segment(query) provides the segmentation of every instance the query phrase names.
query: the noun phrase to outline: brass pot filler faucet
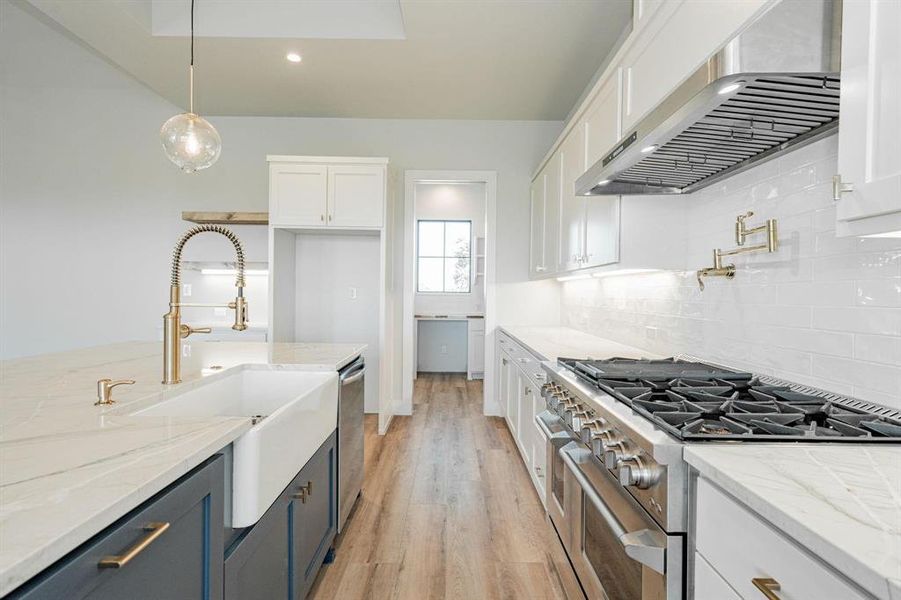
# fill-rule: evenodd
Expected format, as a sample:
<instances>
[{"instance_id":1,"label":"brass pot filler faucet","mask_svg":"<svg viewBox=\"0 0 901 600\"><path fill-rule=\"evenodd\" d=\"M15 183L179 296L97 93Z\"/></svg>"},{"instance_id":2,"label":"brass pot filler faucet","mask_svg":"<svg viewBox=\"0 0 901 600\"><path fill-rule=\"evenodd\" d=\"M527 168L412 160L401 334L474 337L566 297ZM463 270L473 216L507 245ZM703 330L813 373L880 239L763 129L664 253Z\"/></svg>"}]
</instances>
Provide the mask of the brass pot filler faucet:
<instances>
[{"instance_id":1,"label":"brass pot filler faucet","mask_svg":"<svg viewBox=\"0 0 901 600\"><path fill-rule=\"evenodd\" d=\"M169 312L163 316L164 323L163 330L164 335L163 350L163 384L171 384L180 383L180 339L189 337L192 333L210 333L212 328L194 328L182 323L180 309L184 307L225 307L235 310L235 318L232 329L239 331L247 330L247 304L242 292L245 284L244 273L244 254L242 246L236 235L228 229L217 225L199 225L186 232L178 241L173 251L171 270ZM186 242L195 235L204 232L220 233L233 243L236 253L236 281L237 293L234 301L226 304L206 303L181 303L180 297L181 253Z\"/></svg>"},{"instance_id":2,"label":"brass pot filler faucet","mask_svg":"<svg viewBox=\"0 0 901 600\"><path fill-rule=\"evenodd\" d=\"M718 249L713 250L713 267L702 268L696 272L698 284L702 292L705 288L703 277L720 276L733 279L736 271L734 264L724 265L722 260L724 256L728 256L759 251L774 252L778 249L777 224L776 219L769 219L762 225L751 228L746 228L746 220L755 214L751 210L744 214L737 217L735 225L735 238L738 248L725 251ZM745 247L744 243L748 236L765 231L767 237L766 242L758 245Z\"/></svg>"}]
</instances>

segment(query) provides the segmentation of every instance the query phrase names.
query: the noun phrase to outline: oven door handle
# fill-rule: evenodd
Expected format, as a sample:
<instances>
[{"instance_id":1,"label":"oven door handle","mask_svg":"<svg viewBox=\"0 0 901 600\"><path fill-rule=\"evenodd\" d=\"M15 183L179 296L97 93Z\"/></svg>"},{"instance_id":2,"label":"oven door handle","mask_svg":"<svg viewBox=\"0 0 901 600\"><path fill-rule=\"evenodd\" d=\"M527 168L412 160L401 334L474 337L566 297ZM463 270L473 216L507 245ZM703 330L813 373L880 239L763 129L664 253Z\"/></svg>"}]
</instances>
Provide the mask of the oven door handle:
<instances>
[{"instance_id":1,"label":"oven door handle","mask_svg":"<svg viewBox=\"0 0 901 600\"><path fill-rule=\"evenodd\" d=\"M590 501L623 546L627 556L661 574L665 574L666 550L667 541L666 536L662 532L646 529L630 532L625 530L585 476L579 463L589 459L591 453L586 449L578 444L572 443L560 449L559 453L570 471L577 481L586 498Z\"/></svg>"},{"instance_id":2,"label":"oven door handle","mask_svg":"<svg viewBox=\"0 0 901 600\"><path fill-rule=\"evenodd\" d=\"M552 438L553 434L548 428L544 421L540 417L540 415L535 415L534 420L545 437L547 439Z\"/></svg>"}]
</instances>

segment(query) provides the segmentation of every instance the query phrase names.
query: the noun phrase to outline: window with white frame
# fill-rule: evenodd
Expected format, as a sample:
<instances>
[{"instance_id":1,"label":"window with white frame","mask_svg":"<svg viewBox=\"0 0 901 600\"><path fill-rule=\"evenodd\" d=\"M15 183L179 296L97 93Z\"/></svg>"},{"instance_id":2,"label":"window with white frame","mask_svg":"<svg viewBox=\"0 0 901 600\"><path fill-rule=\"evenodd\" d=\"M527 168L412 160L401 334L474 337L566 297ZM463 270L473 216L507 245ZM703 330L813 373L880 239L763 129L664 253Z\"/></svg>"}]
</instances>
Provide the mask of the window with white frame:
<instances>
[{"instance_id":1,"label":"window with white frame","mask_svg":"<svg viewBox=\"0 0 901 600\"><path fill-rule=\"evenodd\" d=\"M417 220L417 291L421 293L440 293L444 294L471 293L471 246L472 222L468 220Z\"/></svg>"}]
</instances>

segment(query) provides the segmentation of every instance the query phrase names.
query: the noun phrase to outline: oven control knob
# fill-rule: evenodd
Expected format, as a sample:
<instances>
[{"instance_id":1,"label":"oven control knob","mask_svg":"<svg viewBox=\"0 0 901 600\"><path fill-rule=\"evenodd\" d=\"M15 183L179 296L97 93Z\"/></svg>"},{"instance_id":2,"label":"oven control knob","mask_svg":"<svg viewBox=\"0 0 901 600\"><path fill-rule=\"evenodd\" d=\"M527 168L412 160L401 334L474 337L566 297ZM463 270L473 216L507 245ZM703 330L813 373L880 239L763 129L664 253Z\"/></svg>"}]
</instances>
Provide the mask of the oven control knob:
<instances>
[{"instance_id":1,"label":"oven control knob","mask_svg":"<svg viewBox=\"0 0 901 600\"><path fill-rule=\"evenodd\" d=\"M620 482L624 487L633 486L643 489L651 488L659 479L659 469L649 463L639 455L622 460L619 467L618 476Z\"/></svg>"},{"instance_id":2,"label":"oven control knob","mask_svg":"<svg viewBox=\"0 0 901 600\"><path fill-rule=\"evenodd\" d=\"M606 446L611 443L622 440L622 438L618 432L609 426L604 426L596 433L592 435L591 444L593 453L599 457L603 457Z\"/></svg>"},{"instance_id":3,"label":"oven control knob","mask_svg":"<svg viewBox=\"0 0 901 600\"><path fill-rule=\"evenodd\" d=\"M592 413L589 413L587 410L581 409L573 413L571 419L571 426L574 431L580 432L584 424L592 419Z\"/></svg>"},{"instance_id":4,"label":"oven control knob","mask_svg":"<svg viewBox=\"0 0 901 600\"><path fill-rule=\"evenodd\" d=\"M580 437L583 443L590 444L593 437L594 437L604 430L606 425L606 420L600 417L594 417L583 423L580 433Z\"/></svg>"},{"instance_id":5,"label":"oven control knob","mask_svg":"<svg viewBox=\"0 0 901 600\"><path fill-rule=\"evenodd\" d=\"M622 441L611 443L606 445L603 457L605 465L609 470L617 470L623 460L636 456L635 451L629 447L627 443Z\"/></svg>"}]
</instances>

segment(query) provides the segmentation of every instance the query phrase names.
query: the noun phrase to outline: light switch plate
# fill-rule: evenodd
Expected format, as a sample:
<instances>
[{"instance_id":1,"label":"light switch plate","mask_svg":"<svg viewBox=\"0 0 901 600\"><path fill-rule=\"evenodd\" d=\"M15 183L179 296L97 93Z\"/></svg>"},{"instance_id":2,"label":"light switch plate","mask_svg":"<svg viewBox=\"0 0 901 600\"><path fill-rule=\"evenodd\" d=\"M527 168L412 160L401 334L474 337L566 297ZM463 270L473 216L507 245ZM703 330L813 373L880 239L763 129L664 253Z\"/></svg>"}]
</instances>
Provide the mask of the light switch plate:
<instances>
[{"instance_id":1,"label":"light switch plate","mask_svg":"<svg viewBox=\"0 0 901 600\"><path fill-rule=\"evenodd\" d=\"M190 297L192 294L192 285L190 284L182 284L182 296L185 297Z\"/></svg>"}]
</instances>

